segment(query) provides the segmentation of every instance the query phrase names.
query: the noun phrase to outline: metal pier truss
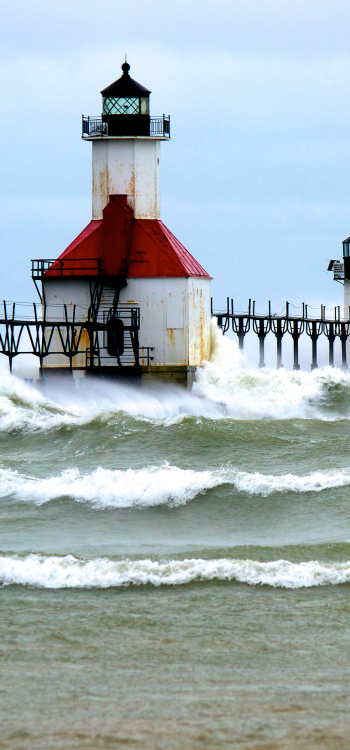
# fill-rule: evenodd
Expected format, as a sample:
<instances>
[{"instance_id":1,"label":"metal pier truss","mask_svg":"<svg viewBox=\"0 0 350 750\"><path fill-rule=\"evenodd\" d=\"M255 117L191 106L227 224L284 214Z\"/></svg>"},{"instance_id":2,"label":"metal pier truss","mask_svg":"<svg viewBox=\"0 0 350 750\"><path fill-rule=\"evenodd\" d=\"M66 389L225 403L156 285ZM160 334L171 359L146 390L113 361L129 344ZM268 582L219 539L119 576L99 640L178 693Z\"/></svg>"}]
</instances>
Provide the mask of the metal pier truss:
<instances>
[{"instance_id":1,"label":"metal pier truss","mask_svg":"<svg viewBox=\"0 0 350 750\"><path fill-rule=\"evenodd\" d=\"M140 358L150 364L150 348L140 347L138 336L140 325L140 308L123 305L118 305L106 311L98 307L94 309L90 308L86 316L86 310L79 311L78 305L49 305L49 316L46 304L34 303L30 305L3 301L0 306L0 353L8 357L10 372L16 356L26 354L31 354L38 358L41 377L43 374L43 366L48 357L60 355L60 366L64 357L67 361L67 366L61 369L84 369L97 372L106 365L138 369ZM76 361L79 355L81 364L76 366Z\"/></svg>"},{"instance_id":2,"label":"metal pier truss","mask_svg":"<svg viewBox=\"0 0 350 750\"><path fill-rule=\"evenodd\" d=\"M268 314L260 314L255 311L255 302L249 301L247 312L235 312L232 298L227 298L227 307L225 311L218 312L211 309L212 316L216 318L219 327L224 335L231 328L238 338L239 348L243 352L245 335L251 330L257 335L259 343L259 368L265 367L265 339L269 332L275 335L277 348L277 368L283 367L282 360L282 340L284 335L289 334L293 341L293 370L300 370L299 357L299 340L302 334L306 334L311 340L312 347L311 370L318 368L317 355L317 344L320 336L324 336L328 339L329 347L328 357L330 366L334 366L334 345L336 338L340 340L341 350L342 369L347 370L347 341L350 335L350 307L349 311L349 317L345 318L340 315L340 306L334 307L334 313L331 317L327 315L328 309L322 304L320 308L320 315L314 316L309 314L308 305L302 304L302 311L300 315L294 314L291 310L292 305L287 301L283 314L276 315L271 313L271 303L269 302Z\"/></svg>"}]
</instances>

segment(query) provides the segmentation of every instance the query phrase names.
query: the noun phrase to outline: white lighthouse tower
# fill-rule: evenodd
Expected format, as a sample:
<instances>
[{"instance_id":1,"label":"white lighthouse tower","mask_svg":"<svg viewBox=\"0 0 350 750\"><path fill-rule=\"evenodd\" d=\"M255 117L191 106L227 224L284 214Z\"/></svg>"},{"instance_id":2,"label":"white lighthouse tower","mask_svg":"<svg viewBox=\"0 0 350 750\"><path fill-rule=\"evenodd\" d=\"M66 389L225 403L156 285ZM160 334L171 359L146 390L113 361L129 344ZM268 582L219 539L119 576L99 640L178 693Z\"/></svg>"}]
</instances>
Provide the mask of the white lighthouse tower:
<instances>
[{"instance_id":1,"label":"white lighthouse tower","mask_svg":"<svg viewBox=\"0 0 350 750\"><path fill-rule=\"evenodd\" d=\"M342 260L330 260L327 271L333 271L333 279L343 284L344 288L344 303L343 314L344 320L350 320L350 236L342 242L343 252L343 256Z\"/></svg>"},{"instance_id":2,"label":"white lighthouse tower","mask_svg":"<svg viewBox=\"0 0 350 750\"><path fill-rule=\"evenodd\" d=\"M51 318L57 306L64 305L66 311L73 308L95 323L95 338L87 336L79 341L79 350L69 364L71 371L118 376L138 375L143 382L152 379L191 385L196 367L210 357L210 276L160 220L160 142L170 139L170 116L150 117L150 91L129 77L129 63L122 64L123 76L102 91L102 117L83 117L83 139L92 142L92 220L55 262L41 261L42 297ZM46 376L63 372L68 366L66 357L56 353L45 358L44 369Z\"/></svg>"},{"instance_id":3,"label":"white lighthouse tower","mask_svg":"<svg viewBox=\"0 0 350 750\"><path fill-rule=\"evenodd\" d=\"M343 248L343 259L342 276L344 280L344 318L349 320L350 316L350 236L342 242ZM335 275L335 269L334 271L334 277Z\"/></svg>"},{"instance_id":4,"label":"white lighthouse tower","mask_svg":"<svg viewBox=\"0 0 350 750\"><path fill-rule=\"evenodd\" d=\"M122 66L123 76L102 91L102 119L83 118L83 135L92 141L92 219L102 219L102 211L108 203L110 195L127 195L128 204L133 210L135 219L160 219L160 141L170 139L170 117L150 118L149 109L150 91L132 79L129 74L130 65L126 61Z\"/></svg>"}]
</instances>

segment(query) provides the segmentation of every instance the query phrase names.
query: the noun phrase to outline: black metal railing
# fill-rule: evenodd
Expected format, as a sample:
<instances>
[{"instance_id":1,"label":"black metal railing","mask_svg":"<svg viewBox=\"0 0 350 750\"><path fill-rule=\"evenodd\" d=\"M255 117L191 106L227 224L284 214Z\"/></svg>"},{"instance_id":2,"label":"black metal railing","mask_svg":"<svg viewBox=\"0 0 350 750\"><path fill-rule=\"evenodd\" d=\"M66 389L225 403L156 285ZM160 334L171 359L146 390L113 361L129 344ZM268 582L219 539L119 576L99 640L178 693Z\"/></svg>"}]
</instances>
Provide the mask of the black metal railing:
<instances>
[{"instance_id":1,"label":"black metal railing","mask_svg":"<svg viewBox=\"0 0 350 750\"><path fill-rule=\"evenodd\" d=\"M96 372L103 366L102 360L112 366L139 368L139 350L138 333L140 325L140 308L118 307L113 321L87 320L86 309L81 309L76 305L50 305L34 303L30 305L3 301L0 307L0 353L8 357L10 371L14 358L19 355L30 354L38 357L41 375L44 361L52 355L61 355L63 362L68 360L69 369L74 370L77 355L85 355L86 367ZM114 326L118 335L116 339L117 349L114 353L105 352L104 335L110 333Z\"/></svg>"},{"instance_id":2,"label":"black metal railing","mask_svg":"<svg viewBox=\"0 0 350 750\"><path fill-rule=\"evenodd\" d=\"M94 117L86 116L82 115L82 137L88 137L95 136L97 137L108 136L108 123L103 121L101 117Z\"/></svg>"},{"instance_id":3,"label":"black metal railing","mask_svg":"<svg viewBox=\"0 0 350 750\"><path fill-rule=\"evenodd\" d=\"M120 366L135 366L135 355L134 348L126 342L124 345L124 350L119 359ZM148 367L154 358L149 352L154 351L154 347L145 347L139 346L139 354L138 363L141 359L143 366L145 363ZM92 367L91 350L88 346L86 350L86 368L88 369ZM100 351L99 360L100 360L102 367L104 362L110 364L111 360L111 356L101 354L101 349ZM104 346L105 350L108 346ZM96 367L96 360L95 365Z\"/></svg>"},{"instance_id":4,"label":"black metal railing","mask_svg":"<svg viewBox=\"0 0 350 750\"><path fill-rule=\"evenodd\" d=\"M99 138L104 137L108 137L108 123L103 121L101 117L91 117L82 115L82 138L87 138L94 137ZM162 114L162 116L154 117L150 117L150 137L157 137L170 138L170 116Z\"/></svg>"},{"instance_id":5,"label":"black metal railing","mask_svg":"<svg viewBox=\"0 0 350 750\"><path fill-rule=\"evenodd\" d=\"M148 347L140 346L139 349L139 356L142 361L142 364L145 364L145 360L147 365L148 367L154 358L149 352L153 352L155 347Z\"/></svg>"},{"instance_id":6,"label":"black metal railing","mask_svg":"<svg viewBox=\"0 0 350 750\"><path fill-rule=\"evenodd\" d=\"M64 259L32 259L31 275L33 280L41 279L50 268L55 275L60 276L71 275L73 271L82 275L89 275L94 274L99 275L101 271L102 263L101 259L97 258L80 258L78 259L70 258ZM52 268L53 264L56 267Z\"/></svg>"},{"instance_id":7,"label":"black metal railing","mask_svg":"<svg viewBox=\"0 0 350 750\"><path fill-rule=\"evenodd\" d=\"M31 259L31 275L32 279L41 279L45 272L49 270L53 263L55 263L56 259Z\"/></svg>"},{"instance_id":8,"label":"black metal railing","mask_svg":"<svg viewBox=\"0 0 350 750\"><path fill-rule=\"evenodd\" d=\"M150 136L157 136L166 137L170 138L170 116L164 115L160 117L150 117Z\"/></svg>"}]
</instances>

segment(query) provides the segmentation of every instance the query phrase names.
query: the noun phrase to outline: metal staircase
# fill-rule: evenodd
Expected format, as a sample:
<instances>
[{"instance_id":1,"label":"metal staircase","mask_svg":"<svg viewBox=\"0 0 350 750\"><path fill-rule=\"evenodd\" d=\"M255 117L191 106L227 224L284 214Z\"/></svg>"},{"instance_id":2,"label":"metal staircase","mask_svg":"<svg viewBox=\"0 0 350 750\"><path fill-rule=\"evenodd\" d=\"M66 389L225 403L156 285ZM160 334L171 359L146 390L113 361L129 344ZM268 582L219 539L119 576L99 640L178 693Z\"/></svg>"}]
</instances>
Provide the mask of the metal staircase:
<instances>
[{"instance_id":1,"label":"metal staircase","mask_svg":"<svg viewBox=\"0 0 350 750\"><path fill-rule=\"evenodd\" d=\"M99 277L96 281L94 286L91 285L91 303L88 313L89 320L95 324L96 330L90 338L89 359L89 367L93 369L105 366L111 358L116 359L116 367L139 367L139 348L138 333L140 322L139 309L119 304L120 291L127 284L126 273L126 261L122 261L120 273L115 284L107 284L103 278Z\"/></svg>"}]
</instances>

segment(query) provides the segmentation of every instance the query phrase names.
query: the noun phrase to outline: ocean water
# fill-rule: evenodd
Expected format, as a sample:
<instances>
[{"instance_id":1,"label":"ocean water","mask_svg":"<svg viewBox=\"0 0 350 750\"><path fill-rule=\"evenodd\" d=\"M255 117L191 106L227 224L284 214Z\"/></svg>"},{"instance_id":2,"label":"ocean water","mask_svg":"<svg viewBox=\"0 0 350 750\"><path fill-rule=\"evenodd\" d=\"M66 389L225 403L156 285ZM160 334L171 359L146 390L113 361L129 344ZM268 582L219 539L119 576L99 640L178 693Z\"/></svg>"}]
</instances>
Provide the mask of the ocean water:
<instances>
[{"instance_id":1,"label":"ocean water","mask_svg":"<svg viewBox=\"0 0 350 750\"><path fill-rule=\"evenodd\" d=\"M213 329L213 358L198 374L192 392L167 388L150 391L95 381L72 393L62 385L43 393L2 371L0 381L0 666L0 748L39 750L130 748L149 750L241 748L267 750L342 749L350 745L350 375L329 367L312 373L247 369L234 343Z\"/></svg>"}]
</instances>

